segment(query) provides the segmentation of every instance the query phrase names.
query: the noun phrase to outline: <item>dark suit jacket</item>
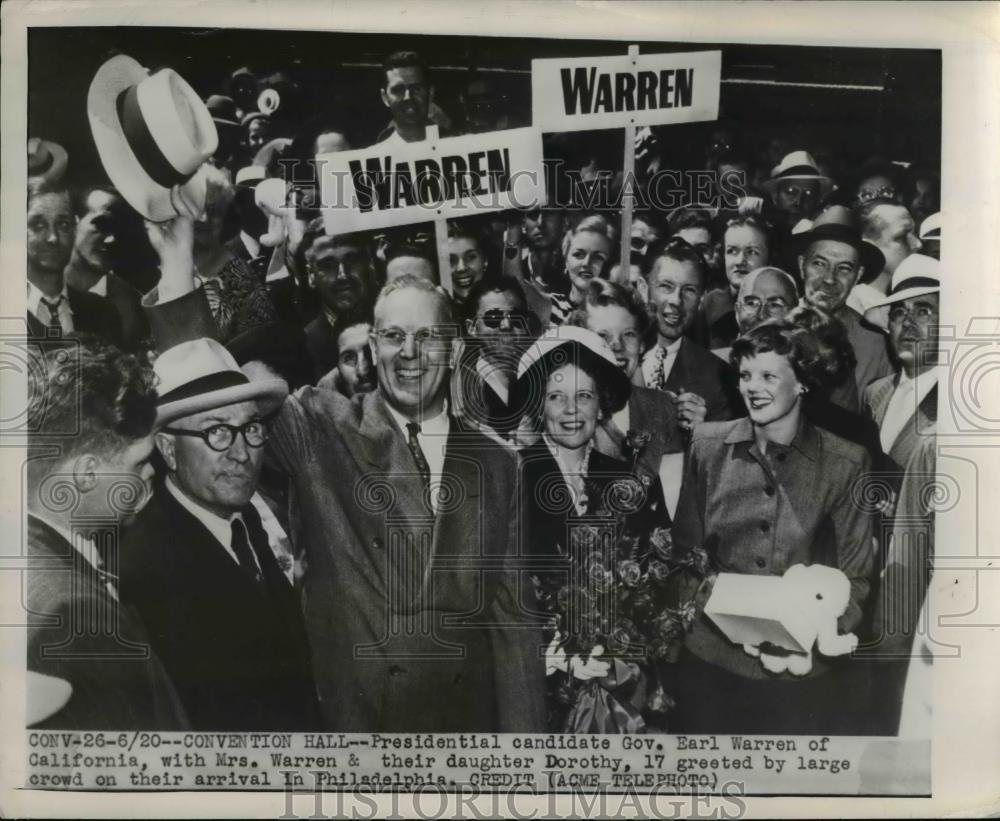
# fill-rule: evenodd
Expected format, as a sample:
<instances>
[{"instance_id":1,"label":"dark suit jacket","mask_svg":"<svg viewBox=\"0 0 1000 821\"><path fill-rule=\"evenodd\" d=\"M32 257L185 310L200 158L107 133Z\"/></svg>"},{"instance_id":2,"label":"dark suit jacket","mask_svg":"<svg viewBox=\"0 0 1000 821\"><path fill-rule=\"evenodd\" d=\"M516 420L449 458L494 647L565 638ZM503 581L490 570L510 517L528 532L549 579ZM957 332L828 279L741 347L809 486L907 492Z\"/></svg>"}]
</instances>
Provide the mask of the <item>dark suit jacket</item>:
<instances>
[{"instance_id":1,"label":"dark suit jacket","mask_svg":"<svg viewBox=\"0 0 1000 821\"><path fill-rule=\"evenodd\" d=\"M141 613L150 630L151 641L177 685L193 727L198 730L258 731L306 731L320 727L306 639L297 596L267 546L255 551L265 579L261 586L251 581L204 526L174 499L167 490L161 487L139 515L125 538L121 574L121 595ZM248 525L259 518L251 505L241 512Z\"/></svg>"},{"instance_id":2,"label":"dark suit jacket","mask_svg":"<svg viewBox=\"0 0 1000 821\"><path fill-rule=\"evenodd\" d=\"M338 364L337 332L329 323L325 315L321 313L306 325L304 330L306 345L313 363L317 382Z\"/></svg>"},{"instance_id":3,"label":"dark suit jacket","mask_svg":"<svg viewBox=\"0 0 1000 821\"><path fill-rule=\"evenodd\" d=\"M121 321L122 331L122 348L129 351L138 350L149 337L149 326L141 306L141 294L131 285L116 275L109 274L107 278L107 298L117 310Z\"/></svg>"},{"instance_id":4,"label":"dark suit jacket","mask_svg":"<svg viewBox=\"0 0 1000 821\"><path fill-rule=\"evenodd\" d=\"M718 357L688 339L684 338L667 379L665 389L676 393L683 389L701 396L706 401L707 409L705 421L724 421L745 415L745 409L739 399L734 380L727 364ZM633 383L645 387L641 366L633 374Z\"/></svg>"},{"instance_id":5,"label":"dark suit jacket","mask_svg":"<svg viewBox=\"0 0 1000 821\"><path fill-rule=\"evenodd\" d=\"M190 729L175 688L156 655L150 650L147 633L136 611L115 600L105 583L64 538L47 524L29 514L27 518L27 549L31 568L26 574L25 602L28 611L27 648L27 669L69 681L74 691L64 708L35 726L71 730L153 730L168 731ZM80 618L110 613L113 617L107 624L81 623Z\"/></svg>"},{"instance_id":6,"label":"dark suit jacket","mask_svg":"<svg viewBox=\"0 0 1000 821\"><path fill-rule=\"evenodd\" d=\"M451 381L452 410L456 411L461 407L462 419L476 429L487 428L505 439L518 427L524 411L513 408L509 405L510 398L516 397L515 385L512 380L508 401L504 401L483 378L477 369L480 352L476 344L467 344L456 367L452 370Z\"/></svg>"},{"instance_id":7,"label":"dark suit jacket","mask_svg":"<svg viewBox=\"0 0 1000 821\"><path fill-rule=\"evenodd\" d=\"M572 498L558 465L543 440L522 451L519 473L519 512L521 551L536 557L553 557L568 554L569 526L580 518L571 502ZM605 497L608 489L615 481L635 477L628 463L606 456L595 449L590 456L587 480L587 517L609 510L608 504L614 505L614 500ZM671 523L663 498L662 488L658 478L652 478L645 484L645 494L637 508L625 514L625 526L631 535L646 536L656 527L669 527Z\"/></svg>"},{"instance_id":8,"label":"dark suit jacket","mask_svg":"<svg viewBox=\"0 0 1000 821\"><path fill-rule=\"evenodd\" d=\"M648 434L652 437L639 454L637 468L651 477L658 477L661 459L664 455L684 452L685 441L679 428L674 404L663 392L634 385L628 402L629 416L629 429ZM595 446L600 453L619 460L630 462L633 456L627 452L627 431L620 431L610 418L606 418L598 428L595 437Z\"/></svg>"},{"instance_id":9,"label":"dark suit jacket","mask_svg":"<svg viewBox=\"0 0 1000 821\"><path fill-rule=\"evenodd\" d=\"M112 302L106 298L69 288L68 293L70 308L72 312L75 332L93 334L114 345L121 347L123 343L121 319ZM43 323L29 312L27 316L29 338L45 338L47 329Z\"/></svg>"},{"instance_id":10,"label":"dark suit jacket","mask_svg":"<svg viewBox=\"0 0 1000 821\"><path fill-rule=\"evenodd\" d=\"M515 540L515 459L508 449L452 420L442 478L450 494L435 513L426 507L422 482L406 440L379 391L347 399L333 391L304 388L287 399L273 427L267 452L290 477L298 495L308 567L304 582L307 624L314 652L314 664L327 728L347 731L392 732L545 731L544 675L539 624L517 611L517 576L510 566Z\"/></svg>"}]
</instances>

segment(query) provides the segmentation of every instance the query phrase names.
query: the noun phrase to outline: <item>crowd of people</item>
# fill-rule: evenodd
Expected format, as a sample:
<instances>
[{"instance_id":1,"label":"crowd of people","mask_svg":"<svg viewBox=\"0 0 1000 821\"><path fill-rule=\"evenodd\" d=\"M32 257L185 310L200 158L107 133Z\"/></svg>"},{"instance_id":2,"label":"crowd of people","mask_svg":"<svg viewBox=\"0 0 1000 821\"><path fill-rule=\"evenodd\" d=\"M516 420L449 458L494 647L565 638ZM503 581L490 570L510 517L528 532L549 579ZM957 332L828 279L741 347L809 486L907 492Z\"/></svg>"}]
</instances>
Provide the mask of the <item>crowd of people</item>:
<instances>
[{"instance_id":1,"label":"crowd of people","mask_svg":"<svg viewBox=\"0 0 1000 821\"><path fill-rule=\"evenodd\" d=\"M935 174L914 164L868 158L848 172L846 159L776 138L765 146L742 145L735 124L713 128L703 159L719 182L705 201L635 209L624 237L620 210L592 207L600 180L620 191L621 173L596 174L584 140L574 178L529 210L475 215L447 224L447 272L432 223L372 232L332 233L323 221L314 158L359 146L352 125L332 112L291 123L273 115L281 96L246 94L247 69L234 73L232 88L183 104L212 119L219 139L201 166L178 178L176 150L136 126L131 91L157 79L119 69L104 115L89 111L99 150L109 115L132 166L102 156L111 184L65 189L66 152L43 138L29 142L26 326L39 362L29 372L28 550L34 557L73 559L71 575L38 570L28 577L30 714L37 726L120 729L560 732L583 726L552 705L566 694L553 681L596 682L632 705L630 728L677 732L895 734L933 540L912 538L934 525L921 479L933 474L936 411L940 221ZM674 556L707 555L676 654L657 666L657 679L674 706L657 717L618 678L614 647L578 648L534 599L539 575L573 562L573 530L602 518L624 479L639 491L617 524L635 538L637 573L653 568L653 534L670 533ZM851 586L838 631L858 637L854 653L817 660L807 676L769 672L758 657L729 640L703 609L718 573L780 576L796 564L837 567ZM378 76L388 123L378 141L421 142L429 125L478 133L504 127L503 102L480 76L471 82L466 116L450 117L432 102L432 74L416 52L389 55ZM669 163L654 130L638 133L636 179L647 184ZM80 613L113 612L101 630L74 624ZM276 205L260 194L275 179L285 184Z\"/></svg>"}]
</instances>

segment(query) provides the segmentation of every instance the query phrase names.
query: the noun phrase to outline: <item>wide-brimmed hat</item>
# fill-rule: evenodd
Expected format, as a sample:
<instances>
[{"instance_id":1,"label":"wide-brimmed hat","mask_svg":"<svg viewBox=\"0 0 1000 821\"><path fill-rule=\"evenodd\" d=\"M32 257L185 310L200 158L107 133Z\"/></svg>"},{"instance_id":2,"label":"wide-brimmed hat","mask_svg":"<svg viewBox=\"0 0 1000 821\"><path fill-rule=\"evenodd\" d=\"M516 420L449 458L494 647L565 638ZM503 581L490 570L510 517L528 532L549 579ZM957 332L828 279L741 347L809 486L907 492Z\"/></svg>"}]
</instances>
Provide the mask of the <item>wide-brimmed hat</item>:
<instances>
[{"instance_id":1,"label":"wide-brimmed hat","mask_svg":"<svg viewBox=\"0 0 1000 821\"><path fill-rule=\"evenodd\" d=\"M277 378L250 380L242 371L231 353L217 341L209 338L200 338L183 342L161 353L154 362L154 370L159 379L158 392L157 425L162 426L178 418L208 410L245 401L258 401L264 414L277 409L289 392L284 380Z\"/></svg>"},{"instance_id":2,"label":"wide-brimmed hat","mask_svg":"<svg viewBox=\"0 0 1000 821\"><path fill-rule=\"evenodd\" d=\"M804 255L810 246L815 242L823 240L831 240L848 244L858 251L861 265L864 269L863 281L869 281L881 273L885 265L884 255L875 245L863 239L860 230L850 210L844 206L836 205L828 208L816 218L810 229L793 235L793 246L797 255Z\"/></svg>"},{"instance_id":3,"label":"wide-brimmed hat","mask_svg":"<svg viewBox=\"0 0 1000 821\"><path fill-rule=\"evenodd\" d=\"M54 183L59 181L65 173L68 165L68 155L66 149L57 143L34 137L27 141L27 175L29 179L40 179Z\"/></svg>"},{"instance_id":4,"label":"wide-brimmed hat","mask_svg":"<svg viewBox=\"0 0 1000 821\"><path fill-rule=\"evenodd\" d=\"M763 187L770 193L783 183L790 181L814 181L819 183L821 197L826 197L834 187L831 178L821 173L813 157L807 152L803 150L797 150L786 155L779 164L772 169L769 180L763 183Z\"/></svg>"},{"instance_id":5,"label":"wide-brimmed hat","mask_svg":"<svg viewBox=\"0 0 1000 821\"><path fill-rule=\"evenodd\" d=\"M924 219L920 226L918 237L921 241L932 240L940 241L942 232L942 217L941 212L937 212Z\"/></svg>"},{"instance_id":6,"label":"wide-brimmed hat","mask_svg":"<svg viewBox=\"0 0 1000 821\"><path fill-rule=\"evenodd\" d=\"M562 325L553 331L551 336L545 336L535 340L522 356L518 364L516 394L521 406L531 408L544 393L546 383L549 373L564 365L578 363L591 365L598 371L595 377L600 387L609 398L609 412L615 412L625 406L630 396L631 384L623 369L619 366L612 351L603 338L594 332L581 327Z\"/></svg>"},{"instance_id":7,"label":"wide-brimmed hat","mask_svg":"<svg viewBox=\"0 0 1000 821\"><path fill-rule=\"evenodd\" d=\"M235 129L241 127L237 115L237 107L235 101L227 95L213 94L206 99L205 104L217 126Z\"/></svg>"},{"instance_id":8,"label":"wide-brimmed hat","mask_svg":"<svg viewBox=\"0 0 1000 821\"><path fill-rule=\"evenodd\" d=\"M888 328L888 314L891 304L915 297L940 292L939 261L925 254L911 254L900 263L893 274L889 291L885 298L869 307L865 312L865 319L884 330Z\"/></svg>"},{"instance_id":9,"label":"wide-brimmed hat","mask_svg":"<svg viewBox=\"0 0 1000 821\"><path fill-rule=\"evenodd\" d=\"M173 70L164 69L150 76L138 62L125 55L117 55L103 64L91 82L87 100L88 118L101 161L112 183L135 210L153 222L163 222L181 214L197 218L205 208L205 181L197 171L218 147L218 135L208 109L188 83Z\"/></svg>"}]
</instances>

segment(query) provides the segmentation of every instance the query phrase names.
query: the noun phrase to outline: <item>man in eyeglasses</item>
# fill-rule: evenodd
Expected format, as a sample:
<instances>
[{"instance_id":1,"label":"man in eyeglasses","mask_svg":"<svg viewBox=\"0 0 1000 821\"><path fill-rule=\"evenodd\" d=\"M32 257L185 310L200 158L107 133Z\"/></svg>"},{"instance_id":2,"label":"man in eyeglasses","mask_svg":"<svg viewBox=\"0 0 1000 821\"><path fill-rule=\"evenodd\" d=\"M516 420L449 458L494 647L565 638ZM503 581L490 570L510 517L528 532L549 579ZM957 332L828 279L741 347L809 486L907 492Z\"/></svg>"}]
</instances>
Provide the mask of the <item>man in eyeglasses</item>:
<instances>
[{"instance_id":1,"label":"man in eyeglasses","mask_svg":"<svg viewBox=\"0 0 1000 821\"><path fill-rule=\"evenodd\" d=\"M77 222L73 247L63 276L71 289L107 298L118 312L122 326L122 348L129 351L136 350L147 337L149 328L141 308L141 294L127 282L114 274L115 250L118 234L122 229L123 211L127 207L116 190L106 186L95 186L85 190L76 203Z\"/></svg>"},{"instance_id":2,"label":"man in eyeglasses","mask_svg":"<svg viewBox=\"0 0 1000 821\"><path fill-rule=\"evenodd\" d=\"M307 623L325 730L369 732L541 732L545 727L545 668L539 653L541 633L519 610L520 586L509 564L517 552L516 467L513 455L504 447L462 424L449 413L448 385L456 325L446 293L420 277L405 276L385 286L376 301L370 342L378 378L378 390L349 400L333 391L304 387L285 400L272 426L266 449L275 466L288 475L301 509L301 537L309 566L304 579ZM171 227L158 227L159 252L178 263L164 267L159 312L172 312L184 325L197 310L204 314L205 293L195 289L188 251L190 225L180 217Z\"/></svg>"},{"instance_id":3,"label":"man in eyeglasses","mask_svg":"<svg viewBox=\"0 0 1000 821\"><path fill-rule=\"evenodd\" d=\"M267 417L288 394L283 379L248 380L226 349L213 340L201 338L181 343L163 352L153 365L159 380L156 445L166 469L166 479L126 535L121 572L123 598L140 612L151 633L150 641L174 681L194 730L258 731L304 731L320 726L307 638L296 593L276 559L258 511L251 501L258 483L269 432Z\"/></svg>"}]
</instances>

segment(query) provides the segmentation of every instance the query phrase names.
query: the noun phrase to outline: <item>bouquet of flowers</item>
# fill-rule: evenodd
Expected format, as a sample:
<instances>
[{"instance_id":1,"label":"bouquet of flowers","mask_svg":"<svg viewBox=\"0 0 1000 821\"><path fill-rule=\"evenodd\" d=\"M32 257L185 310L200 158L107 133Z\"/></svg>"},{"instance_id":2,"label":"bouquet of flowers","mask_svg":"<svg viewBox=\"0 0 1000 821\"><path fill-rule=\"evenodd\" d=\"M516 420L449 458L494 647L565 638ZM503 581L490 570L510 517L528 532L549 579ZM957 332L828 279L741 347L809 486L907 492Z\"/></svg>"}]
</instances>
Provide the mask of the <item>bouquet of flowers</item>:
<instances>
[{"instance_id":1,"label":"bouquet of flowers","mask_svg":"<svg viewBox=\"0 0 1000 821\"><path fill-rule=\"evenodd\" d=\"M587 657L599 646L607 653L602 658L613 664L607 677L580 682L570 672L560 675L556 684L555 701L567 715L553 717L564 732L642 732L648 722L661 727L673 701L663 687L660 674L664 664L676 661L685 637L696 617L695 594L708 572L709 558L703 549L676 550L669 531L658 527L648 534L627 534L621 517L611 518L607 526L582 523L569 527L568 572L538 575L534 578L537 600L542 609L551 614L558 645L569 656Z\"/></svg>"}]
</instances>

